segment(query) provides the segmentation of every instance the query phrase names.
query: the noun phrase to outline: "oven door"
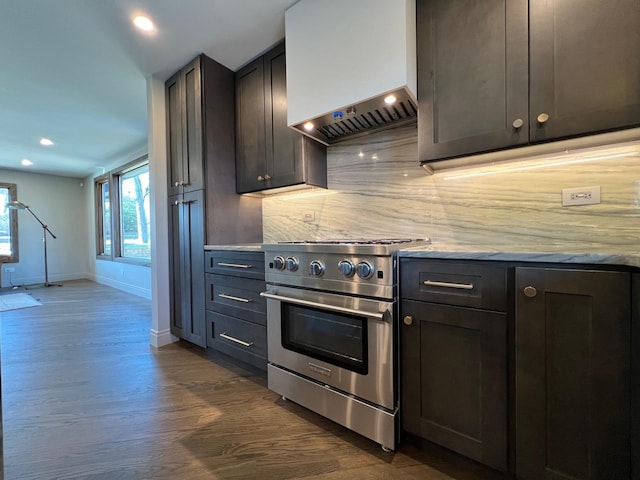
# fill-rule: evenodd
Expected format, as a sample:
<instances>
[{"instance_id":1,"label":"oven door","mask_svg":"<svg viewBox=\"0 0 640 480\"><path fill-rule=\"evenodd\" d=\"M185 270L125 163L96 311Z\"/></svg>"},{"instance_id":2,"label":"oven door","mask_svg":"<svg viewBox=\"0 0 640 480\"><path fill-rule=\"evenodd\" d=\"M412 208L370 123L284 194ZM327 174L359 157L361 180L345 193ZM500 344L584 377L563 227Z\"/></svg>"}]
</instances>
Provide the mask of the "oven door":
<instances>
[{"instance_id":1,"label":"oven door","mask_svg":"<svg viewBox=\"0 0 640 480\"><path fill-rule=\"evenodd\" d=\"M311 379L391 410L396 406L394 383L394 338L393 303L368 299L280 286L268 285L267 291L262 294L267 300L267 321L268 359L270 364Z\"/></svg>"}]
</instances>

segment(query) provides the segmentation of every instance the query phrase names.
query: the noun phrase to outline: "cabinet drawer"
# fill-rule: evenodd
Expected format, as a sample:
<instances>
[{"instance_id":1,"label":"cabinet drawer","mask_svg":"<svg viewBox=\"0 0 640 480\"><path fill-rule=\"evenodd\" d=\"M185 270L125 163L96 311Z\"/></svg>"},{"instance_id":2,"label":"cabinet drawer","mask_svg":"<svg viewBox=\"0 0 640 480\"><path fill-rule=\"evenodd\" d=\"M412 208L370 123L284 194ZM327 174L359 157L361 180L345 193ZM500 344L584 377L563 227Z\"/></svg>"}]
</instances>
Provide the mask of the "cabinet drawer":
<instances>
[{"instance_id":1,"label":"cabinet drawer","mask_svg":"<svg viewBox=\"0 0 640 480\"><path fill-rule=\"evenodd\" d=\"M265 265L263 252L248 252L221 250L209 250L205 252L205 272L244 277L264 280L264 267Z\"/></svg>"},{"instance_id":2,"label":"cabinet drawer","mask_svg":"<svg viewBox=\"0 0 640 480\"><path fill-rule=\"evenodd\" d=\"M214 312L206 311L207 325L207 346L262 369L266 371L267 352L266 327Z\"/></svg>"},{"instance_id":3,"label":"cabinet drawer","mask_svg":"<svg viewBox=\"0 0 640 480\"><path fill-rule=\"evenodd\" d=\"M266 301L259 293L265 290L265 283L261 280L213 274L206 274L206 309L232 316L238 317L244 320L266 325Z\"/></svg>"},{"instance_id":4,"label":"cabinet drawer","mask_svg":"<svg viewBox=\"0 0 640 480\"><path fill-rule=\"evenodd\" d=\"M401 259L400 266L400 286L402 298L450 305L463 306L490 310L507 311L507 267L499 266L491 266L479 263L456 263L438 262L410 259Z\"/></svg>"}]
</instances>

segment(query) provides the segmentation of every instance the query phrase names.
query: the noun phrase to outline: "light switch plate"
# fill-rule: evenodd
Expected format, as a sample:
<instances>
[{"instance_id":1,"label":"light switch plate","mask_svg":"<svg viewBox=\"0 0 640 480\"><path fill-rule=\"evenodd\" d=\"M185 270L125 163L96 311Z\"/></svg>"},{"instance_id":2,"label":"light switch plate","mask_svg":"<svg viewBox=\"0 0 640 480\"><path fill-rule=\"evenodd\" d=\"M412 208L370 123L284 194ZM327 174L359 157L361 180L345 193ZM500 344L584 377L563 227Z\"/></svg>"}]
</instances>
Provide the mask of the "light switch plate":
<instances>
[{"instance_id":1,"label":"light switch plate","mask_svg":"<svg viewBox=\"0 0 640 480\"><path fill-rule=\"evenodd\" d=\"M579 187L562 189L562 205L567 206L588 205L601 203L600 196L600 186L589 186L587 187Z\"/></svg>"},{"instance_id":2,"label":"light switch plate","mask_svg":"<svg viewBox=\"0 0 640 480\"><path fill-rule=\"evenodd\" d=\"M315 220L315 211L308 211L303 214L303 221L306 222L314 222Z\"/></svg>"}]
</instances>

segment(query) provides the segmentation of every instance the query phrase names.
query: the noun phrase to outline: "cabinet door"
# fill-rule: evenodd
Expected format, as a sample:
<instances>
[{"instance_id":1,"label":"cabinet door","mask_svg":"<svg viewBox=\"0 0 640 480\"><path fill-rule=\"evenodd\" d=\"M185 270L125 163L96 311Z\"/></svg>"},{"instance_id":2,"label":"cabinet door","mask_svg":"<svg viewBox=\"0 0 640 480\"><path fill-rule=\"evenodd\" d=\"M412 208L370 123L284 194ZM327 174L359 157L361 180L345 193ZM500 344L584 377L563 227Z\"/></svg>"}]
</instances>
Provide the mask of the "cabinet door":
<instances>
[{"instance_id":1,"label":"cabinet door","mask_svg":"<svg viewBox=\"0 0 640 480\"><path fill-rule=\"evenodd\" d=\"M264 178L267 174L265 136L265 111L263 58L261 57L244 67L235 74L236 111L236 188L238 193L245 193L265 189Z\"/></svg>"},{"instance_id":2,"label":"cabinet door","mask_svg":"<svg viewBox=\"0 0 640 480\"><path fill-rule=\"evenodd\" d=\"M628 479L630 474L629 428L630 350L630 281L629 274L618 272L544 269L540 268L516 268L516 472L518 477L525 480L554 479Z\"/></svg>"},{"instance_id":3,"label":"cabinet door","mask_svg":"<svg viewBox=\"0 0 640 480\"><path fill-rule=\"evenodd\" d=\"M530 7L530 70L531 74L530 135L532 141L541 141L567 136L621 128L640 124L640 2L636 0L618 0L607 2L592 0L530 0ZM541 114L548 115L548 120L541 124L536 119Z\"/></svg>"},{"instance_id":4,"label":"cabinet door","mask_svg":"<svg viewBox=\"0 0 640 480\"><path fill-rule=\"evenodd\" d=\"M169 263L170 267L169 271L170 285L170 329L171 333L180 338L184 338L185 334L184 330L185 322L185 307L183 306L188 298L189 292L185 290L184 280L185 274L185 269L189 266L185 261L184 249L183 246L184 242L182 228L182 219L183 209L181 205L182 196L169 196L169 249L170 259Z\"/></svg>"},{"instance_id":5,"label":"cabinet door","mask_svg":"<svg viewBox=\"0 0 640 480\"><path fill-rule=\"evenodd\" d=\"M419 156L421 161L441 159L528 143L528 16L526 0L418 0L417 5L418 115Z\"/></svg>"},{"instance_id":6,"label":"cabinet door","mask_svg":"<svg viewBox=\"0 0 640 480\"><path fill-rule=\"evenodd\" d=\"M403 324L401 330L402 380L402 425L405 430L497 469L507 470L507 314L404 300L401 305L403 318L411 317L412 325Z\"/></svg>"},{"instance_id":7,"label":"cabinet door","mask_svg":"<svg viewBox=\"0 0 640 480\"><path fill-rule=\"evenodd\" d=\"M285 48L283 43L269 52L264 56L265 104L265 110L268 114L266 125L266 145L268 174L271 178L266 183L269 188L274 188L302 183L305 177L305 164L302 149L302 135L287 126L287 104L286 81Z\"/></svg>"},{"instance_id":8,"label":"cabinet door","mask_svg":"<svg viewBox=\"0 0 640 480\"><path fill-rule=\"evenodd\" d=\"M200 57L198 57L181 70L181 81L183 85L183 96L182 100L183 116L182 144L183 148L183 179L185 192L204 189L205 185L204 171L203 136L201 72L201 67Z\"/></svg>"},{"instance_id":9,"label":"cabinet door","mask_svg":"<svg viewBox=\"0 0 640 480\"><path fill-rule=\"evenodd\" d=\"M204 275L204 192L200 190L187 193L180 197L172 197L173 202L170 206L170 222L171 234L170 238L172 295L171 300L171 318L170 327L173 334L183 339L202 347L206 346L205 302Z\"/></svg>"},{"instance_id":10,"label":"cabinet door","mask_svg":"<svg viewBox=\"0 0 640 480\"><path fill-rule=\"evenodd\" d=\"M167 133L168 195L171 196L181 193L180 183L183 179L183 172L182 161L183 157L182 142L182 114L181 91L180 72L178 72L165 83L165 90Z\"/></svg>"}]
</instances>

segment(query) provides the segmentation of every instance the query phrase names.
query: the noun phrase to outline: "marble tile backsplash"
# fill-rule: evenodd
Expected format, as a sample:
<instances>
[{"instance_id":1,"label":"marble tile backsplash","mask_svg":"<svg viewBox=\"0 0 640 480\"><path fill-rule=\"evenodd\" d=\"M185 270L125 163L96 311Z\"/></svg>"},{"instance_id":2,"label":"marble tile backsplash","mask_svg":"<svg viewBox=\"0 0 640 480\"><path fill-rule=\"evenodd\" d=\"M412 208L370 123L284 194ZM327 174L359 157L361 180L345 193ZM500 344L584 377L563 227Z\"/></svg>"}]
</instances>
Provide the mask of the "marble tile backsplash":
<instances>
[{"instance_id":1,"label":"marble tile backsplash","mask_svg":"<svg viewBox=\"0 0 640 480\"><path fill-rule=\"evenodd\" d=\"M435 245L460 246L477 246L485 249L531 251L584 251L606 253L637 253L640 249L640 142L583 150L472 168L441 171L429 176L418 164L416 127L410 126L341 143L328 148L328 189L266 197L263 201L264 242L307 239L350 238L430 237ZM563 188L594 186L601 186L601 204L563 208L561 192ZM304 214L313 212L315 218L310 222L303 222Z\"/></svg>"}]
</instances>

